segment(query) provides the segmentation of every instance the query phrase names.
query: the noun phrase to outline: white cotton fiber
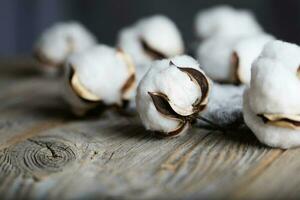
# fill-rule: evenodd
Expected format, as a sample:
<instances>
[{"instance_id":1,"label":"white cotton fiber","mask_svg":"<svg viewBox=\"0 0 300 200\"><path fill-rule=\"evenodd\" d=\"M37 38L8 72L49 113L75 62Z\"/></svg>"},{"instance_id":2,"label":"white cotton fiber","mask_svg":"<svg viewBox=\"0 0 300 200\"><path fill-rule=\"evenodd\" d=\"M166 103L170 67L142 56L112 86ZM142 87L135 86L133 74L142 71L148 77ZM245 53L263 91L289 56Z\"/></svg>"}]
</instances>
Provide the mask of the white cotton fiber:
<instances>
[{"instance_id":1,"label":"white cotton fiber","mask_svg":"<svg viewBox=\"0 0 300 200\"><path fill-rule=\"evenodd\" d=\"M58 23L45 30L41 35L35 46L35 52L39 58L40 57L46 60L39 60L42 65L46 65L55 66L62 65L68 56L73 53L82 51L91 47L96 44L96 39L84 26L77 22L67 22L65 23Z\"/></svg>"},{"instance_id":2,"label":"white cotton fiber","mask_svg":"<svg viewBox=\"0 0 300 200\"><path fill-rule=\"evenodd\" d=\"M122 89L132 74L131 68L128 66L128 62L121 56L120 57L120 52L113 48L103 45L97 45L83 52L72 54L67 62L67 68L72 68L77 75L80 82L83 87L88 91L97 97L106 105L112 105L114 104L121 105L124 98L124 94L122 93ZM133 87L130 91L132 93L133 91ZM66 79L70 79L67 76Z\"/></svg>"},{"instance_id":3,"label":"white cotton fiber","mask_svg":"<svg viewBox=\"0 0 300 200\"><path fill-rule=\"evenodd\" d=\"M255 134L258 139L263 143L269 146L273 147L277 147L285 149L300 146L300 131L292 129L279 127L267 124L264 123L262 119L258 117L256 113L252 110L249 102L253 97L249 90L247 90L244 95L243 115L246 123L249 127Z\"/></svg>"},{"instance_id":4,"label":"white cotton fiber","mask_svg":"<svg viewBox=\"0 0 300 200\"><path fill-rule=\"evenodd\" d=\"M229 82L233 79L234 73L233 69L231 67L231 58L233 51L234 46L237 42L236 38L218 37L213 37L203 41L199 46L196 52L197 58L199 61L201 66L208 76L214 80L224 82Z\"/></svg>"},{"instance_id":5,"label":"white cotton fiber","mask_svg":"<svg viewBox=\"0 0 300 200\"><path fill-rule=\"evenodd\" d=\"M269 42L270 41L274 40L274 37L270 35L264 34L259 34L261 35L256 35L243 38L240 39L236 44L233 49L233 51L236 55L238 59L238 66L233 66L238 68L236 73L239 82L246 84L250 84L251 72L251 67L254 60L258 57L262 50L265 44Z\"/></svg>"},{"instance_id":6,"label":"white cotton fiber","mask_svg":"<svg viewBox=\"0 0 300 200\"><path fill-rule=\"evenodd\" d=\"M296 52L292 52L290 48L294 49L296 46L286 43L283 48L278 49L278 57L269 56L268 52L269 47L271 52L275 50L272 49L273 45L271 44L278 44L278 40L267 44L259 58L253 63L251 81L250 93L255 97L250 100L251 107L256 113L260 112L265 113L271 113L300 114L300 93L295 92L299 90L300 85L300 81L297 75L296 66L300 66L300 59L296 60L297 59L289 60L287 57L291 54L297 55ZM283 52L281 57L279 52ZM288 54L284 51L290 52ZM298 46L298 52L300 49ZM276 55L273 52L272 55Z\"/></svg>"},{"instance_id":7,"label":"white cotton fiber","mask_svg":"<svg viewBox=\"0 0 300 200\"><path fill-rule=\"evenodd\" d=\"M148 18L142 19L138 22L136 27L140 37L152 48L157 50L163 54L167 57L172 57L183 53L184 49L183 41L179 31L174 22L173 22L168 18L162 15L156 15Z\"/></svg>"},{"instance_id":8,"label":"white cotton fiber","mask_svg":"<svg viewBox=\"0 0 300 200\"><path fill-rule=\"evenodd\" d=\"M199 12L199 13L196 17L195 25L197 36L203 39L216 36L225 37L236 37L247 36L261 33L263 31L261 27L257 22L255 18L251 12L247 10L241 9L235 9L229 6L223 5L222 6L218 6L207 9Z\"/></svg>"}]
</instances>

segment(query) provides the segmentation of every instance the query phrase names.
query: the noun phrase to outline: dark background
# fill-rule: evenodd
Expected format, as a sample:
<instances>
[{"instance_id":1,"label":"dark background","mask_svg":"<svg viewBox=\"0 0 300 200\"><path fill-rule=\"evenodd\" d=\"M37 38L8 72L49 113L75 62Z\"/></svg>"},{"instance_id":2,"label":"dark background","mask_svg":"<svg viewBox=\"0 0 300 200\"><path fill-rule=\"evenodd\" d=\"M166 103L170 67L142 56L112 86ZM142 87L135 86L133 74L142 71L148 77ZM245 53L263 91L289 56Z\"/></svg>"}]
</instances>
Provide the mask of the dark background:
<instances>
[{"instance_id":1,"label":"dark background","mask_svg":"<svg viewBox=\"0 0 300 200\"><path fill-rule=\"evenodd\" d=\"M238 8L246 8L252 10L266 31L283 40L300 44L300 0L228 0L226 1L214 0L116 0L0 0L0 56L30 55L33 43L43 29L57 21L62 21L74 19L80 21L98 37L99 42L114 45L118 30L123 27L131 24L141 17L159 13L165 14L175 21L182 32L187 45L191 44L195 38L193 28L195 14L201 9L220 4L229 4Z\"/></svg>"}]
</instances>

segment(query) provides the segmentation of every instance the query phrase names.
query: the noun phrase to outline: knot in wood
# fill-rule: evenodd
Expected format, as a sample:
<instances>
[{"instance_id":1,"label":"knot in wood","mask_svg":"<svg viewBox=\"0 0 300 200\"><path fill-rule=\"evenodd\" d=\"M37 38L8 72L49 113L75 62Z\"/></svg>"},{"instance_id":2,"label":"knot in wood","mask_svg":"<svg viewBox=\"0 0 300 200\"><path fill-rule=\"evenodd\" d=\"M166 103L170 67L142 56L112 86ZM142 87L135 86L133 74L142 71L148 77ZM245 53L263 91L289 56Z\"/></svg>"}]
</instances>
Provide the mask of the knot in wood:
<instances>
[{"instance_id":1,"label":"knot in wood","mask_svg":"<svg viewBox=\"0 0 300 200\"><path fill-rule=\"evenodd\" d=\"M7 150L10 155L11 160L11 164L20 169L24 173L34 175L46 174L61 171L63 170L65 166L71 164L78 156L78 151L73 144L67 141L60 139L56 138L44 137L45 138L31 139L27 140Z\"/></svg>"}]
</instances>

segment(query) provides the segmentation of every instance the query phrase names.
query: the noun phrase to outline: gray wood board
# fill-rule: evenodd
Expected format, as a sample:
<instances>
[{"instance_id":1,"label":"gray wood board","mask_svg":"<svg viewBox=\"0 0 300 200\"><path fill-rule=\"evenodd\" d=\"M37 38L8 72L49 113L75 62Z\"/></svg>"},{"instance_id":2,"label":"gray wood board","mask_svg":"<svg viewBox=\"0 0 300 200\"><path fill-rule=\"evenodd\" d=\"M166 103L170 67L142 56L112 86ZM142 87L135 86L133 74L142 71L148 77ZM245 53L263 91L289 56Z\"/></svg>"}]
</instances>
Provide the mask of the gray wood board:
<instances>
[{"instance_id":1,"label":"gray wood board","mask_svg":"<svg viewBox=\"0 0 300 200\"><path fill-rule=\"evenodd\" d=\"M299 197L300 176L298 172L300 168L300 150L296 149L288 150L271 149L260 144L250 131L223 133L196 128L191 129L185 136L171 139L159 139L143 128L137 116L124 116L113 110L106 111L97 117L77 118L70 113L69 108L61 99L59 82L56 78L45 77L37 73L19 73L23 68L18 65L7 62L1 64L0 83L0 197L8 199L60 199L103 198L147 199L162 198L217 198L224 197L234 199Z\"/></svg>"}]
</instances>

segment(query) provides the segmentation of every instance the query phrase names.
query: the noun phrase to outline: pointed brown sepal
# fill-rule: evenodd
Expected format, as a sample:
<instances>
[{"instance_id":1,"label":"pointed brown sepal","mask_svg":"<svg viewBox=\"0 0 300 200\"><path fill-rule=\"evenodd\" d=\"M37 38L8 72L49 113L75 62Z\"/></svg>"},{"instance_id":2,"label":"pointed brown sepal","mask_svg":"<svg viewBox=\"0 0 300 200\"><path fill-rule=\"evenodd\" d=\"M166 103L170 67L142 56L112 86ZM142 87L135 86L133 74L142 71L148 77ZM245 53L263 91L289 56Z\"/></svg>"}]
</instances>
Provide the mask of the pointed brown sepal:
<instances>
[{"instance_id":1,"label":"pointed brown sepal","mask_svg":"<svg viewBox=\"0 0 300 200\"><path fill-rule=\"evenodd\" d=\"M300 115L296 115L278 114L257 114L259 115L256 115L262 119L264 123L269 124L275 126L286 128L295 129L300 129Z\"/></svg>"},{"instance_id":2,"label":"pointed brown sepal","mask_svg":"<svg viewBox=\"0 0 300 200\"><path fill-rule=\"evenodd\" d=\"M165 55L157 50L151 47L144 39L140 39L140 40L142 47L146 53L147 54L153 59L153 60L166 58L166 55Z\"/></svg>"}]
</instances>

